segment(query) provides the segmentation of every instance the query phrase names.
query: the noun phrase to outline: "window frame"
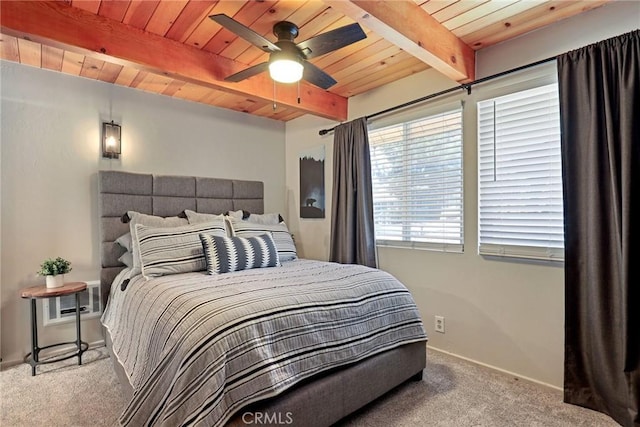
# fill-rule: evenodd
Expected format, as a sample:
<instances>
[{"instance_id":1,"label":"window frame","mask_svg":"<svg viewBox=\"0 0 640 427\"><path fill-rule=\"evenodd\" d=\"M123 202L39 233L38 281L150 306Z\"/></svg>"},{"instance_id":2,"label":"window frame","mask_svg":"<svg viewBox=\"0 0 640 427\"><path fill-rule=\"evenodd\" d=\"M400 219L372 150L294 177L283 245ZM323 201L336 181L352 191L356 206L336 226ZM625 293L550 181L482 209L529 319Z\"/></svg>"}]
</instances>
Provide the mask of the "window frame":
<instances>
[{"instance_id":1,"label":"window frame","mask_svg":"<svg viewBox=\"0 0 640 427\"><path fill-rule=\"evenodd\" d=\"M433 104L428 107L415 108L407 112L369 122L369 133L391 126L403 125L404 129L412 122L442 114L458 112L460 123L460 143L459 147L460 163L460 218L459 222L460 230L460 243L453 243L429 241L403 240L394 240L379 238L376 230L376 247L385 247L436 251L440 252L463 253L464 249L464 171L464 141L465 127L464 123L465 117L464 102L460 101L452 102L450 99L446 101ZM370 143L371 156L373 161L373 144ZM374 215L374 224L376 223L375 214Z\"/></svg>"},{"instance_id":2,"label":"window frame","mask_svg":"<svg viewBox=\"0 0 640 427\"><path fill-rule=\"evenodd\" d=\"M539 70L514 77L508 84L494 85L481 93L475 100L476 114L476 137L477 197L477 246L479 255L504 259L515 258L556 263L564 261L564 241L562 248L548 248L523 245L495 244L481 243L481 184L480 152L481 148L480 137L480 103L529 90L551 85L558 85L555 64L540 67Z\"/></svg>"}]
</instances>

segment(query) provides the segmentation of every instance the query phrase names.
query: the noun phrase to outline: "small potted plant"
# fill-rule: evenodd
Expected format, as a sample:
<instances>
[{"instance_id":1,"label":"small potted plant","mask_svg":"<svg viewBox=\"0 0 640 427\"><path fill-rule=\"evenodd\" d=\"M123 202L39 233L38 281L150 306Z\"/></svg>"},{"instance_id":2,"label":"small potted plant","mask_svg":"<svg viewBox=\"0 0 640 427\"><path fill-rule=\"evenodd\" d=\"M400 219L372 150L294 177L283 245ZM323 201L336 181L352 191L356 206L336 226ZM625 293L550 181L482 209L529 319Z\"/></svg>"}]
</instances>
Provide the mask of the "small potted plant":
<instances>
[{"instance_id":1,"label":"small potted plant","mask_svg":"<svg viewBox=\"0 0 640 427\"><path fill-rule=\"evenodd\" d=\"M45 276L46 280L46 288L56 288L64 285L64 274L68 273L72 270L70 262L58 256L56 259L47 259L41 264L40 269L37 273L42 276Z\"/></svg>"}]
</instances>

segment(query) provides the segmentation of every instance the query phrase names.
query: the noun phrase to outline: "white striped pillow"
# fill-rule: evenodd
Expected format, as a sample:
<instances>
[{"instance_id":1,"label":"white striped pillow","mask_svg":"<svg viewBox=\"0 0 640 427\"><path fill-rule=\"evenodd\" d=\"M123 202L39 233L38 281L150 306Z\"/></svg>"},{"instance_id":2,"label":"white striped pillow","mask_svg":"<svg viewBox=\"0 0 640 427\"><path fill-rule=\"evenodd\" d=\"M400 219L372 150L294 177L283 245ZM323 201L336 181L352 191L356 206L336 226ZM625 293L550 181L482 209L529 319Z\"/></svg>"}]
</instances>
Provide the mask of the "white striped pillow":
<instances>
[{"instance_id":1,"label":"white striped pillow","mask_svg":"<svg viewBox=\"0 0 640 427\"><path fill-rule=\"evenodd\" d=\"M167 228L149 227L139 224L135 226L135 237L139 250L140 262L143 276L147 278L157 276L206 270L206 261L199 235L203 233L220 236L226 236L226 229L224 220L212 221L212 222Z\"/></svg>"},{"instance_id":2,"label":"white striped pillow","mask_svg":"<svg viewBox=\"0 0 640 427\"><path fill-rule=\"evenodd\" d=\"M163 217L145 214L133 211L127 211L126 215L129 219L130 232L132 241L131 242L131 248L133 263L133 267L128 277L132 277L141 273L140 256L137 242L133 237L135 233L135 228L138 224L151 227L174 227L188 225L188 220L185 218L181 218L176 216L170 217ZM124 239L127 239L123 236L120 236Z\"/></svg>"},{"instance_id":3,"label":"white striped pillow","mask_svg":"<svg viewBox=\"0 0 640 427\"><path fill-rule=\"evenodd\" d=\"M200 237L206 259L207 271L210 275L256 268L281 266L272 235L268 234L248 238L236 237L222 237L206 234L200 234Z\"/></svg>"},{"instance_id":4,"label":"white striped pillow","mask_svg":"<svg viewBox=\"0 0 640 427\"><path fill-rule=\"evenodd\" d=\"M273 225L252 223L247 221L240 221L234 218L230 218L230 222L232 230L232 236L245 237L252 237L264 234L271 234L273 238L281 262L296 259L297 255L295 244L291 235L285 223L283 222Z\"/></svg>"}]
</instances>

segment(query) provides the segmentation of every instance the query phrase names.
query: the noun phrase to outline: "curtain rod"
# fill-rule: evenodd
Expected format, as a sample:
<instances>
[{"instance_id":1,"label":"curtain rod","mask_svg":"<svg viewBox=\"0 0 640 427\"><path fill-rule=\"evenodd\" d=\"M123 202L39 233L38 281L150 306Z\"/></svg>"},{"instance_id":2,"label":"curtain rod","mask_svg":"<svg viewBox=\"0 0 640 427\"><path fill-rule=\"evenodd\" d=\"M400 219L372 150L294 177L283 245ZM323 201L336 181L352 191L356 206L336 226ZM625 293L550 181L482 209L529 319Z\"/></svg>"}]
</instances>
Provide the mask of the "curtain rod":
<instances>
[{"instance_id":1,"label":"curtain rod","mask_svg":"<svg viewBox=\"0 0 640 427\"><path fill-rule=\"evenodd\" d=\"M466 90L470 95L472 86L516 72L556 60L558 56L554 56L531 63L485 77L481 78L469 83L464 83L457 86L416 99L366 116L364 118L368 120L378 116L382 115L419 103L456 91L461 89ZM319 131L319 135L325 135L337 128L335 126L329 129L323 129Z\"/></svg>"}]
</instances>

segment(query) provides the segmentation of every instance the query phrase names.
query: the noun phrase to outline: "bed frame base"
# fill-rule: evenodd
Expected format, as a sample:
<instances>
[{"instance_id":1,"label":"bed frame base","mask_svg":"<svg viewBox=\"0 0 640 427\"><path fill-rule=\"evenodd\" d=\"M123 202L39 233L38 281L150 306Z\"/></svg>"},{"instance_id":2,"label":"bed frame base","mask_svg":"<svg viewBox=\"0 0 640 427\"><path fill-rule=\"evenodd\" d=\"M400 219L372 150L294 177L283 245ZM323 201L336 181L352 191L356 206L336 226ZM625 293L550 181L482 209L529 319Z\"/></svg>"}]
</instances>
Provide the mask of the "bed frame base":
<instances>
[{"instance_id":1,"label":"bed frame base","mask_svg":"<svg viewBox=\"0 0 640 427\"><path fill-rule=\"evenodd\" d=\"M227 426L239 427L254 424L259 420L261 426L280 425L284 422L291 426L322 427L329 426L357 410L408 380L421 381L423 370L426 365L426 342L418 342L399 347L371 357L356 364L325 374L296 386L279 396L252 404L241 410L228 422ZM130 400L132 389L122 367L112 353L110 334L105 331L107 347L126 399Z\"/></svg>"}]
</instances>

